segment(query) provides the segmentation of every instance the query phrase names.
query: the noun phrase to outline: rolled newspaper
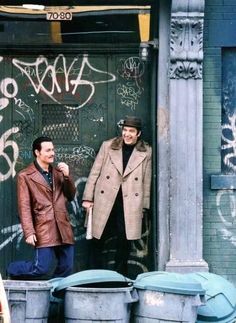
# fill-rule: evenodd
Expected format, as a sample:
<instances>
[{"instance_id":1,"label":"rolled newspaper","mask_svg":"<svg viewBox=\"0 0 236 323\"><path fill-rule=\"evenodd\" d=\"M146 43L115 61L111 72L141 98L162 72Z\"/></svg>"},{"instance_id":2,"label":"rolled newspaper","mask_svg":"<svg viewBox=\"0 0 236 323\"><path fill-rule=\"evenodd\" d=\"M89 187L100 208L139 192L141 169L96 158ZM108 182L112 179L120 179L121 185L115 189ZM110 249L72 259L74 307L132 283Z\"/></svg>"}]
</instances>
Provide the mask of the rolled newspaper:
<instances>
[{"instance_id":1,"label":"rolled newspaper","mask_svg":"<svg viewBox=\"0 0 236 323\"><path fill-rule=\"evenodd\" d=\"M86 239L89 240L93 238L92 233L92 222L93 210L91 206L88 210L87 208L86 217L86 228L87 226L86 233Z\"/></svg>"}]
</instances>

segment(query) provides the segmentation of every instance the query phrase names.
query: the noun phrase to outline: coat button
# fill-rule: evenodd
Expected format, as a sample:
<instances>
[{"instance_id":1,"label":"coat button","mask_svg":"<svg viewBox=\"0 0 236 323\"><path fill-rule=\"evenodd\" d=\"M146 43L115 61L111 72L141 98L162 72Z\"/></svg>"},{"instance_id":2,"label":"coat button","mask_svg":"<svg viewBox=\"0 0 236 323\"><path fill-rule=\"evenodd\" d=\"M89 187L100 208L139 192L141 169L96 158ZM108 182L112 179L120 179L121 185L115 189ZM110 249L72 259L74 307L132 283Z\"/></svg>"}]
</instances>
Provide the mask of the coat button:
<instances>
[{"instance_id":1,"label":"coat button","mask_svg":"<svg viewBox=\"0 0 236 323\"><path fill-rule=\"evenodd\" d=\"M111 177L109 175L105 177L108 179Z\"/></svg>"},{"instance_id":2,"label":"coat button","mask_svg":"<svg viewBox=\"0 0 236 323\"><path fill-rule=\"evenodd\" d=\"M104 191L102 189L101 194L104 194Z\"/></svg>"},{"instance_id":3,"label":"coat button","mask_svg":"<svg viewBox=\"0 0 236 323\"><path fill-rule=\"evenodd\" d=\"M138 177L135 177L135 180L138 181Z\"/></svg>"},{"instance_id":4,"label":"coat button","mask_svg":"<svg viewBox=\"0 0 236 323\"><path fill-rule=\"evenodd\" d=\"M139 196L139 194L137 193L135 193L135 196Z\"/></svg>"}]
</instances>

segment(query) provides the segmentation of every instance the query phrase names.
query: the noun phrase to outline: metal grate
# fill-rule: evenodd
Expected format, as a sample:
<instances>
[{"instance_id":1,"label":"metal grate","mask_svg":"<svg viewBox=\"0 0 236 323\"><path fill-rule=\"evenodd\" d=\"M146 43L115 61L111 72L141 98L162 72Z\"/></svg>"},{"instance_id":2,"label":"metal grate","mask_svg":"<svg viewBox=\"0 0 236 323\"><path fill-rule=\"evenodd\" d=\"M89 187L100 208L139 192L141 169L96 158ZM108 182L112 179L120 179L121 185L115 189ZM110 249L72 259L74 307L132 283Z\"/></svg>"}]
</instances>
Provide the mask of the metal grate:
<instances>
[{"instance_id":1,"label":"metal grate","mask_svg":"<svg viewBox=\"0 0 236 323\"><path fill-rule=\"evenodd\" d=\"M51 137L55 143L67 144L74 143L78 143L79 139L80 120L79 119L79 108L75 105L66 105L54 104L56 105L48 104L42 104L42 134Z\"/></svg>"}]
</instances>

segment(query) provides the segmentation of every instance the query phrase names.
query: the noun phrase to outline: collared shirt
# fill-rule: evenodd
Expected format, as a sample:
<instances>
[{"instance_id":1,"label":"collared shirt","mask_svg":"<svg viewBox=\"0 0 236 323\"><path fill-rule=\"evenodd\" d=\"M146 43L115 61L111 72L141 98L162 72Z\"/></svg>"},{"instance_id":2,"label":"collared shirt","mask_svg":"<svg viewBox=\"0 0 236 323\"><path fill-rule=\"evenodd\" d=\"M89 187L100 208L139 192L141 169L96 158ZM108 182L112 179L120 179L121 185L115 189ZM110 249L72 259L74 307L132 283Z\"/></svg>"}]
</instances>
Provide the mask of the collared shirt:
<instances>
[{"instance_id":1,"label":"collared shirt","mask_svg":"<svg viewBox=\"0 0 236 323\"><path fill-rule=\"evenodd\" d=\"M42 175L46 181L51 187L52 189L53 185L53 180L52 171L52 167L53 166L49 165L49 170L48 172L42 169L38 163L36 159L34 162L35 166L37 169Z\"/></svg>"}]
</instances>

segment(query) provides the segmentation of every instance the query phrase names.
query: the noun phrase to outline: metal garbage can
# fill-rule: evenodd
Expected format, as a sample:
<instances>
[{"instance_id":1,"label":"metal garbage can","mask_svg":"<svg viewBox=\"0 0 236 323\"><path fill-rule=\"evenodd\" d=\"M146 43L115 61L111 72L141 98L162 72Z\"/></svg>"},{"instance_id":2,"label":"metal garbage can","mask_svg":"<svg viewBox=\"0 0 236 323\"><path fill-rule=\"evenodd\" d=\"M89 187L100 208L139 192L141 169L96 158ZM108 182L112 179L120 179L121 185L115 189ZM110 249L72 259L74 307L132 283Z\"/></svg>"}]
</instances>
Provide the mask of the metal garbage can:
<instances>
[{"instance_id":1,"label":"metal garbage can","mask_svg":"<svg viewBox=\"0 0 236 323\"><path fill-rule=\"evenodd\" d=\"M65 323L103 322L107 322L111 323L115 322L124 323L128 323L130 319L131 302L132 303L138 300L133 289L133 282L127 278L114 271L106 270L85 270L64 278L54 290L53 295L57 297L63 297L64 293L64 307Z\"/></svg>"},{"instance_id":2,"label":"metal garbage can","mask_svg":"<svg viewBox=\"0 0 236 323\"><path fill-rule=\"evenodd\" d=\"M59 278L54 278L48 281L51 287L50 298L50 304L49 308L48 321L47 323L64 323L64 298L60 298L53 296L53 293L55 289L61 281L63 278L61 277L57 277Z\"/></svg>"},{"instance_id":3,"label":"metal garbage can","mask_svg":"<svg viewBox=\"0 0 236 323\"><path fill-rule=\"evenodd\" d=\"M4 286L9 304L11 319L11 323L47 323L48 317L50 294L51 286L45 282L41 281L28 281L8 280L4 280Z\"/></svg>"},{"instance_id":4,"label":"metal garbage can","mask_svg":"<svg viewBox=\"0 0 236 323\"><path fill-rule=\"evenodd\" d=\"M137 323L172 322L187 322L195 323L197 316L197 308L204 303L204 296L205 292L200 283L191 278L186 275L166 272L157 272L151 272L138 275L138 276L134 283L134 288L138 291L139 302L134 304L133 315L133 322Z\"/></svg>"},{"instance_id":5,"label":"metal garbage can","mask_svg":"<svg viewBox=\"0 0 236 323\"><path fill-rule=\"evenodd\" d=\"M224 278L218 275L210 273L202 273L200 272L198 273L189 274L192 278L201 283L202 286L206 291L205 299L206 301L204 306L198 308L197 315L197 323L213 322L228 323L232 323L236 322L236 289L233 284L228 281Z\"/></svg>"}]
</instances>

